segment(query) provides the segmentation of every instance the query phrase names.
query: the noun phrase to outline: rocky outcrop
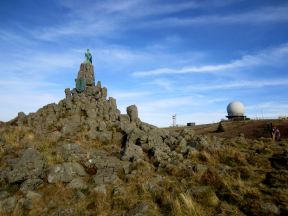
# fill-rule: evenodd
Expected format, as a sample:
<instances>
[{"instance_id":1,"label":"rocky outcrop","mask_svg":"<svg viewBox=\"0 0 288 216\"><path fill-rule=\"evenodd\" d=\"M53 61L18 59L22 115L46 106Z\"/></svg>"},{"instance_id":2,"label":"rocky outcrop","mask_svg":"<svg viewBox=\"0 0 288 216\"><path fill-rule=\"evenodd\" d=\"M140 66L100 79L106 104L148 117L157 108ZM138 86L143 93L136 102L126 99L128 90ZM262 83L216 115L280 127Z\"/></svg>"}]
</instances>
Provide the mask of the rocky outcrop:
<instances>
[{"instance_id":1,"label":"rocky outcrop","mask_svg":"<svg viewBox=\"0 0 288 216\"><path fill-rule=\"evenodd\" d=\"M7 183L22 182L31 178L36 178L42 175L44 166L44 162L42 157L40 153L36 150L31 148L28 148L22 152L20 157L9 161L11 162L7 165L12 169L5 174L5 179L9 182Z\"/></svg>"}]
</instances>

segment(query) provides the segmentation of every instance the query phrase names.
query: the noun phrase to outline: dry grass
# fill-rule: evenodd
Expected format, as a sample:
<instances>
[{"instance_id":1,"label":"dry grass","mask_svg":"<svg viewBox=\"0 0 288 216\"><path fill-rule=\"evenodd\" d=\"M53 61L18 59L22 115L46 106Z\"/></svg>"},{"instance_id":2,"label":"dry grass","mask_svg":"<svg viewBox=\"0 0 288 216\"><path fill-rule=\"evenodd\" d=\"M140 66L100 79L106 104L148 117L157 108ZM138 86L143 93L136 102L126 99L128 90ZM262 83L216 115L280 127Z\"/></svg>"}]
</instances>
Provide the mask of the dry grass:
<instances>
[{"instance_id":1,"label":"dry grass","mask_svg":"<svg viewBox=\"0 0 288 216\"><path fill-rule=\"evenodd\" d=\"M272 170L269 159L273 152L282 150L287 147L287 139L279 143L273 143L268 139L262 139L257 141L247 140L243 143L239 143L233 139L222 139L219 145L212 143L217 141L210 139L211 146L205 150L192 152L185 160L174 164L170 163L165 168L157 169L149 161L141 160L133 162L130 167L130 174L121 174L121 182L114 185L108 185L106 195L92 192L94 186L89 176L89 189L81 192L85 195L80 199L75 198L76 190L68 189L65 184L48 184L37 190L44 194L43 199L30 212L23 211L17 207L12 215L46 215L54 212L57 208L75 208L75 215L124 215L140 203L146 203L149 207L149 215L173 215L177 216L192 215L244 215L240 210L248 199L259 203L263 198L274 204L285 198L269 194L271 189L262 185L262 181L266 173ZM48 166L57 163L61 163L62 159L57 156L55 149L57 143L35 136L31 132L15 128L8 128L0 134L0 139L15 150L23 149L26 144L32 145L39 150L44 157ZM78 144L88 150L92 148L103 149L112 154L119 151L119 146L111 144L103 145L97 141L88 141L84 133L73 140L66 140ZM205 187L210 188L205 193L197 195L188 192L191 187ZM122 193L114 193L114 188L122 188ZM6 153L0 145L0 156ZM194 170L194 165L201 167ZM263 193L263 186L266 191Z\"/></svg>"},{"instance_id":2,"label":"dry grass","mask_svg":"<svg viewBox=\"0 0 288 216\"><path fill-rule=\"evenodd\" d=\"M177 199L170 198L172 203L172 215L178 216L198 216L205 215L201 206L189 195L184 193L180 193Z\"/></svg>"},{"instance_id":3,"label":"dry grass","mask_svg":"<svg viewBox=\"0 0 288 216\"><path fill-rule=\"evenodd\" d=\"M26 131L22 131L24 130L17 128L19 127L8 127L10 128L5 128L5 130L0 134L0 138L5 144L5 145L9 146L15 150L18 150L22 148L23 146L21 142L20 141L24 138Z\"/></svg>"}]
</instances>

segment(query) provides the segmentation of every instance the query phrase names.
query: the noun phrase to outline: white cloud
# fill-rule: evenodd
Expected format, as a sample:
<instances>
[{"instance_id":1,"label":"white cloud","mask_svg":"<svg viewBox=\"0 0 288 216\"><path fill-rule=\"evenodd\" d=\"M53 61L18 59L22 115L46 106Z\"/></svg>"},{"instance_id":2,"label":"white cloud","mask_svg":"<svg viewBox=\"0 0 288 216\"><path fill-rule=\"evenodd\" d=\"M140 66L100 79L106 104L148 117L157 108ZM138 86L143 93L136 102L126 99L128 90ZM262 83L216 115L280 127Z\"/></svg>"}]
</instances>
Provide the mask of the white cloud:
<instances>
[{"instance_id":1,"label":"white cloud","mask_svg":"<svg viewBox=\"0 0 288 216\"><path fill-rule=\"evenodd\" d=\"M189 91L196 90L204 91L217 90L233 89L254 88L260 88L272 86L287 86L288 84L288 79L271 79L269 80L238 80L234 82L230 82L221 84L212 84L206 85L208 84L202 85L194 85L186 87L185 90Z\"/></svg>"},{"instance_id":2,"label":"white cloud","mask_svg":"<svg viewBox=\"0 0 288 216\"><path fill-rule=\"evenodd\" d=\"M144 83L144 85L156 86L161 88L167 91L171 91L173 88L173 82L171 80L167 79L156 79L154 80L153 80L149 82Z\"/></svg>"},{"instance_id":3,"label":"white cloud","mask_svg":"<svg viewBox=\"0 0 288 216\"><path fill-rule=\"evenodd\" d=\"M175 17L162 19L145 23L141 27L150 26L158 27L169 26L187 26L203 24L257 24L261 24L269 22L288 22L288 5L283 6L273 7L261 8L253 11L249 11L244 13L223 15L207 15L184 18Z\"/></svg>"},{"instance_id":4,"label":"white cloud","mask_svg":"<svg viewBox=\"0 0 288 216\"><path fill-rule=\"evenodd\" d=\"M138 71L131 74L134 76L140 77L143 76L156 76L168 74L178 74L201 73L210 73L235 69L263 65L268 65L275 64L279 63L281 59L288 56L288 43L276 48L264 50L254 55L244 55L239 59L228 63L212 65L196 66L188 66L180 68L161 68L152 70L144 71Z\"/></svg>"},{"instance_id":5,"label":"white cloud","mask_svg":"<svg viewBox=\"0 0 288 216\"><path fill-rule=\"evenodd\" d=\"M175 107L180 107L186 105L192 105L196 103L195 101L194 103L194 98L190 96L185 96L187 97L180 97L161 99L151 99L147 102L138 101L139 106L143 112L147 112L159 110L159 109L168 110L175 109Z\"/></svg>"},{"instance_id":6,"label":"white cloud","mask_svg":"<svg viewBox=\"0 0 288 216\"><path fill-rule=\"evenodd\" d=\"M147 18L151 21L147 21L147 27L151 27L153 25L159 25L157 21L161 15L167 15L180 12L191 9L208 8L222 7L236 2L232 0L228 0L200 1L191 1L172 3L162 1L136 0L117 0L95 1L89 1L85 3L81 0L70 1L66 0L61 0L59 4L64 7L70 10L64 17L63 22L55 26L43 27L31 30L30 30L35 38L50 41L54 41L61 37L75 36L88 36L99 37L103 36L110 37L114 35L118 35L120 31L132 28L145 27ZM170 19L166 21L173 23ZM160 22L166 22L164 19Z\"/></svg>"},{"instance_id":7,"label":"white cloud","mask_svg":"<svg viewBox=\"0 0 288 216\"><path fill-rule=\"evenodd\" d=\"M36 90L34 91L31 90L29 91L26 90L25 92L21 91L8 92L5 94L1 94L0 97L0 101L4 101L3 102L0 107L0 120L3 121L8 121L16 117L18 112L24 112L27 114L31 112L35 112L41 107L50 103L58 102L61 98L61 97L62 96L50 93L42 93Z\"/></svg>"},{"instance_id":8,"label":"white cloud","mask_svg":"<svg viewBox=\"0 0 288 216\"><path fill-rule=\"evenodd\" d=\"M123 91L111 90L113 91L109 91L109 95L114 98L121 100L127 100L127 99L129 100L145 96L148 96L152 94L151 92L145 91L141 92L133 91Z\"/></svg>"},{"instance_id":9,"label":"white cloud","mask_svg":"<svg viewBox=\"0 0 288 216\"><path fill-rule=\"evenodd\" d=\"M288 116L288 103L284 101L269 101L271 102L258 103L250 105L248 105L244 108L248 111L246 112L250 115L247 117L256 118L261 118L268 119L277 118L280 116Z\"/></svg>"}]
</instances>

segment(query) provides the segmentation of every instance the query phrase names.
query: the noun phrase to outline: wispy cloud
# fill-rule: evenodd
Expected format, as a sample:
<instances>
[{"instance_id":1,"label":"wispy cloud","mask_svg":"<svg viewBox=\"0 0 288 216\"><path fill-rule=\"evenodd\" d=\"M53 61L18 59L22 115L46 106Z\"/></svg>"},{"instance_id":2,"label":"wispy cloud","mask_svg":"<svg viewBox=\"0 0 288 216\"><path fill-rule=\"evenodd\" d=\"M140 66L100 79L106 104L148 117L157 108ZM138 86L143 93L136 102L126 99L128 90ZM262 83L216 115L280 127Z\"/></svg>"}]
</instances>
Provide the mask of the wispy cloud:
<instances>
[{"instance_id":1,"label":"wispy cloud","mask_svg":"<svg viewBox=\"0 0 288 216\"><path fill-rule=\"evenodd\" d=\"M271 79L269 80L238 80L234 82L230 82L221 84L197 85L189 86L184 89L189 90L193 90L202 91L219 90L234 89L253 88L260 88L274 86L287 86L288 84L288 79Z\"/></svg>"},{"instance_id":2,"label":"wispy cloud","mask_svg":"<svg viewBox=\"0 0 288 216\"><path fill-rule=\"evenodd\" d=\"M227 14L223 15L215 14L201 16L197 16L185 18L177 17L171 17L158 20L145 23L143 26L144 27L147 25L156 27L179 26L177 27L186 26L196 25L203 24L210 24L208 25L215 24L263 24L269 22L288 22L288 15L287 13L288 9L288 5L283 6L262 8L255 10L237 14Z\"/></svg>"},{"instance_id":3,"label":"wispy cloud","mask_svg":"<svg viewBox=\"0 0 288 216\"><path fill-rule=\"evenodd\" d=\"M113 91L109 91L109 95L110 95L115 98L118 99L122 100L125 99L129 99L129 100L145 96L151 95L153 93L146 91L142 91L144 92L138 91L139 92L135 91L121 91L111 90Z\"/></svg>"},{"instance_id":4,"label":"wispy cloud","mask_svg":"<svg viewBox=\"0 0 288 216\"><path fill-rule=\"evenodd\" d=\"M161 68L152 70L142 71L133 72L132 75L137 77L146 76L156 76L168 74L178 74L201 73L210 73L235 69L254 66L263 65L269 65L277 63L281 58L288 56L288 44L285 44L280 47L264 50L254 55L245 55L240 58L229 63L219 64L214 65L194 66L188 66L180 68Z\"/></svg>"},{"instance_id":5,"label":"wispy cloud","mask_svg":"<svg viewBox=\"0 0 288 216\"><path fill-rule=\"evenodd\" d=\"M173 84L171 80L167 79L155 79L149 82L144 83L144 85L155 86L159 87L167 91L169 91L173 89Z\"/></svg>"},{"instance_id":6,"label":"wispy cloud","mask_svg":"<svg viewBox=\"0 0 288 216\"><path fill-rule=\"evenodd\" d=\"M69 36L90 36L99 37L104 36L109 37L117 35L121 32L131 28L147 27L151 27L154 25L159 25L167 23L174 24L180 22L175 20L162 20L158 21L159 16L164 16L189 10L197 9L221 7L235 3L233 0L228 0L200 1L188 1L175 3L150 0L118 0L96 1L89 1L89 3L83 4L83 1L79 0L71 1L65 0L61 0L60 5L69 10L63 22L54 26L43 27L35 29L31 31L35 38L52 41Z\"/></svg>"},{"instance_id":7,"label":"wispy cloud","mask_svg":"<svg viewBox=\"0 0 288 216\"><path fill-rule=\"evenodd\" d=\"M247 112L251 118L266 118L268 119L273 118L277 118L280 116L287 116L287 113L288 105L287 101L271 101L267 102L259 103L247 105L245 108L247 111Z\"/></svg>"},{"instance_id":8,"label":"wispy cloud","mask_svg":"<svg viewBox=\"0 0 288 216\"><path fill-rule=\"evenodd\" d=\"M16 117L18 112L24 112L27 114L31 112L35 112L41 107L50 103L57 102L61 99L61 95L58 95L50 93L45 93L37 91L27 91L23 92L17 91L13 91L15 92L9 92L6 94L2 94L0 95L0 99L1 101L5 101L5 106L1 106L0 109L0 120L2 121L6 121L10 120L15 117Z\"/></svg>"}]
</instances>

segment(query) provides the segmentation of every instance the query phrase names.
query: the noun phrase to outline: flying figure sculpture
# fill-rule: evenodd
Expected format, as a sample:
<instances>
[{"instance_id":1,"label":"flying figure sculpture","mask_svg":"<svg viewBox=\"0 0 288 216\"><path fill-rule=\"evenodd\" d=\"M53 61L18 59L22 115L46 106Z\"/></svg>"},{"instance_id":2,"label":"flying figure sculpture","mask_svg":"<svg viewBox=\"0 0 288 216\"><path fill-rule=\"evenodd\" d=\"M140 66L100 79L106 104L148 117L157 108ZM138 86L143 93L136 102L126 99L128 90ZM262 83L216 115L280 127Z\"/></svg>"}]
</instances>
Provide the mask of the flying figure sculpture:
<instances>
[{"instance_id":1,"label":"flying figure sculpture","mask_svg":"<svg viewBox=\"0 0 288 216\"><path fill-rule=\"evenodd\" d=\"M87 63L91 63L92 65L92 54L91 54L89 49L88 48L85 54L85 62Z\"/></svg>"}]
</instances>

